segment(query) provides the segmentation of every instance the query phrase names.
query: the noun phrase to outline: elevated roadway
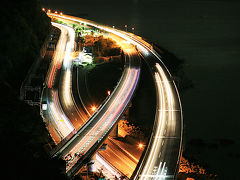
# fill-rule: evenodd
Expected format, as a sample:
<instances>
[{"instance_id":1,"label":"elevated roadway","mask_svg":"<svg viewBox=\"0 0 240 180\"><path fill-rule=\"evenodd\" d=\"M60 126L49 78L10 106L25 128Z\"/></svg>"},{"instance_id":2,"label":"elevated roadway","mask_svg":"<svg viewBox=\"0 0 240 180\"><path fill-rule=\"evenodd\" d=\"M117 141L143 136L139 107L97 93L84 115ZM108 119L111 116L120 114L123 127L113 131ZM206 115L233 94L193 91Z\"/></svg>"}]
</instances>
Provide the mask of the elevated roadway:
<instances>
[{"instance_id":1,"label":"elevated roadway","mask_svg":"<svg viewBox=\"0 0 240 180\"><path fill-rule=\"evenodd\" d=\"M56 49L51 62L50 65L45 81L45 86L43 89L41 100L42 104L44 101L47 105L47 109L45 110L41 109L44 121L45 121L49 129L51 135L56 144L57 144L64 139L68 138L69 136L70 135L76 133L76 129L74 127L71 122L65 114L60 103L59 96L59 94L58 81L59 75L61 79L61 70L62 62L64 58L65 54L65 50L67 46L68 42L68 29L63 26L59 25L55 23L52 23L53 26L55 26L61 30L61 32L58 43L57 44Z\"/></svg>"},{"instance_id":2,"label":"elevated roadway","mask_svg":"<svg viewBox=\"0 0 240 180\"><path fill-rule=\"evenodd\" d=\"M66 171L70 176L75 174L78 169L87 158L91 157L100 146L110 132L112 128L118 120L127 107L128 103L129 103L136 88L138 81L140 73L140 60L138 55L129 54L129 56L126 56L126 61L124 71L120 81L115 90L111 94L108 100L102 106L80 130L77 134L66 143L55 155L59 155L67 161L67 167Z\"/></svg>"},{"instance_id":3,"label":"elevated roadway","mask_svg":"<svg viewBox=\"0 0 240 180\"><path fill-rule=\"evenodd\" d=\"M95 116L88 121L80 130L83 140L83 142L80 141L84 146L87 144L86 141L88 142L92 140L94 144L98 144L93 149L89 150L89 154L93 154L101 144L107 136L106 136L110 131L110 130L119 118L124 110L125 110L130 100L138 82L140 71L140 59L136 51L133 52L128 52L128 56L126 56L126 60L125 69L121 79L118 84L116 89L114 90L109 98L96 114L97 118ZM54 23L54 25L67 30L67 36L68 40L65 46L64 57L61 57L62 63L58 69L57 66L50 66L49 77L46 81L50 84L46 90L49 91L56 91L55 95L57 93L61 94L60 97L57 101L56 107L61 108L61 115L58 111L56 114L58 115L52 119L57 122L60 121L65 123L66 121L61 117L66 116L70 120L68 124L66 124L66 129L67 126L74 128L74 132L78 129L73 127L74 115L78 113L76 108L75 112L74 107L75 103L71 93L72 86L71 71L71 64L70 55L72 47L72 40L74 36L71 29L62 25L58 25ZM62 158L66 159L70 156L74 155L83 154L81 151L82 146L78 147L74 146L79 145L79 139L80 133L79 133L71 139L59 152L62 154L66 152L68 153ZM71 169L68 174L75 174L71 172L78 171L78 166L75 167L76 162L81 165L80 161L75 158L73 164L68 161L67 170ZM57 87L54 86L54 82L56 75L57 71L56 69L60 71L60 76L59 81ZM63 129L60 129L57 125L59 124L54 124L53 127L62 133ZM96 136L100 137L98 139L94 138L85 138L89 136L92 137ZM86 159L90 156L88 154L81 159ZM71 147L75 147L72 151L68 152ZM93 128L93 130L89 132L89 128ZM105 126L106 122L110 126ZM58 100L62 99L60 104ZM96 127L98 130L100 127L100 130L96 131ZM67 145L71 142L71 146ZM68 112L71 112L70 117ZM65 150L61 152L63 148ZM65 138L66 136L62 137Z\"/></svg>"},{"instance_id":4,"label":"elevated roadway","mask_svg":"<svg viewBox=\"0 0 240 180\"><path fill-rule=\"evenodd\" d=\"M154 79L156 90L157 104L156 109L155 120L150 140L148 143L146 151L138 166L130 179L157 179L161 180L170 179L175 179L178 171L182 148L183 124L182 110L181 103L178 91L173 78L167 68L162 61L160 55L152 48L150 44L138 37L131 36L130 38L137 43L141 45L139 49L141 53L143 58L147 63L152 74Z\"/></svg>"},{"instance_id":5,"label":"elevated roadway","mask_svg":"<svg viewBox=\"0 0 240 180\"><path fill-rule=\"evenodd\" d=\"M141 53L144 59L150 65L155 80L157 96L157 106L154 126L151 138L144 156L132 178L135 179L174 179L177 173L182 146L182 111L179 96L175 84L171 75L161 60L161 58L152 48L147 42L143 41L140 37L104 26L99 25L91 21L84 20L80 18L76 18L71 16L51 14L53 16L85 23L98 28L115 34L135 45ZM140 68L135 64L138 60L129 61L133 58L129 55L129 59L126 59L126 65L129 66L128 71L133 70L130 74L131 83L127 80L121 81L129 85L121 85L123 88L128 87L126 91L119 90L119 88L112 94L110 99L99 110L85 125L77 134L66 143L64 147L55 154L60 156L67 161L67 173L71 176L77 171L82 162L92 155L97 149L108 134L113 125L116 123L118 118L124 110L127 105L131 97L133 93L132 88L137 86L134 83L139 76ZM126 74L126 70L125 68L124 74Z\"/></svg>"}]
</instances>

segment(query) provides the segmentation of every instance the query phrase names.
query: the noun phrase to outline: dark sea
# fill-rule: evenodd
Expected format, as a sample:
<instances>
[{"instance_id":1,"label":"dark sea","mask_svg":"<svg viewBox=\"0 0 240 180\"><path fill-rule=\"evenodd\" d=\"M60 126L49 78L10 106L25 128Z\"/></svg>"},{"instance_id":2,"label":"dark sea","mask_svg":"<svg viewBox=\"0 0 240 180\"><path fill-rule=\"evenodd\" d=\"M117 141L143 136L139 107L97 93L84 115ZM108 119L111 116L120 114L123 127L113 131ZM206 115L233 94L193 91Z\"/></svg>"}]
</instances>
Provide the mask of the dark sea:
<instances>
[{"instance_id":1,"label":"dark sea","mask_svg":"<svg viewBox=\"0 0 240 180\"><path fill-rule=\"evenodd\" d=\"M127 30L131 31L134 26L134 33L157 43L185 61L184 70L186 74L194 83L194 87L181 93L181 97L184 116L184 134L185 148L192 145L191 141L198 139L203 140L204 145L191 153L207 164L210 169L216 170L222 179L240 179L238 175L238 170L240 158L240 113L240 81L240 1L236 0L124 0L120 1L110 0L40 0L44 7L50 7L51 9L62 10L64 13L92 20L124 30L124 25L127 25Z\"/></svg>"}]
</instances>

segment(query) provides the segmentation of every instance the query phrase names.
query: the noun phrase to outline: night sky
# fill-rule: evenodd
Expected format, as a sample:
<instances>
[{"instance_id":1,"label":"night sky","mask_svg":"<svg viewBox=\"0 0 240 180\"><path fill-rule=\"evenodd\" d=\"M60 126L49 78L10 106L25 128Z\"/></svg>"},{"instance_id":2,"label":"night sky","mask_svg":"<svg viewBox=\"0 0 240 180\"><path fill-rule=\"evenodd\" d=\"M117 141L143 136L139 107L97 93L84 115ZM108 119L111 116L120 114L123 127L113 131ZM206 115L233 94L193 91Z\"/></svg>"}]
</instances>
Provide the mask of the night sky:
<instances>
[{"instance_id":1,"label":"night sky","mask_svg":"<svg viewBox=\"0 0 240 180\"><path fill-rule=\"evenodd\" d=\"M220 146L216 149L212 149L208 150L203 148L200 152L197 152L199 157L211 167L224 174L224 179L236 177L236 165L240 159L240 137L239 133L240 123L239 113L240 91L240 77L239 73L240 69L240 1L234 0L187 0L183 1L171 0L124 0L120 1L106 0L93 0L89 1L75 0L41 0L43 7L59 10L62 10L64 13L86 18L122 29L126 23L129 28L134 27L136 34L156 42L174 54L179 58L185 60L185 64L184 68L187 75L194 83L194 87L181 93L184 118L184 139L186 143L193 139L202 139L207 143L217 143L221 139L229 139L235 141L231 146Z\"/></svg>"}]
</instances>

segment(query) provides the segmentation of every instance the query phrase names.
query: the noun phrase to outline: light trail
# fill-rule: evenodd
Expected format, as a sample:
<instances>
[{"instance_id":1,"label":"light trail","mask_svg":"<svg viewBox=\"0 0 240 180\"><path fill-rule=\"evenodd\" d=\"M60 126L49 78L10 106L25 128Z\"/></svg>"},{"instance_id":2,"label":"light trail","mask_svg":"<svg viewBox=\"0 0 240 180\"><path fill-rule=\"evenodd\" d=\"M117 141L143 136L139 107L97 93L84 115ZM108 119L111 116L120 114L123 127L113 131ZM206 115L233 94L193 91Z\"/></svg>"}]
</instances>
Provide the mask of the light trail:
<instances>
[{"instance_id":1,"label":"light trail","mask_svg":"<svg viewBox=\"0 0 240 180\"><path fill-rule=\"evenodd\" d=\"M48 88L52 88L57 69L60 69L62 62L63 54L64 50L63 50L65 46L64 46L66 41L65 36L66 30L64 29L56 23L51 22L53 23L51 24L61 29L61 34L59 38L60 39L58 44L57 45L55 53L49 68L50 72L48 77Z\"/></svg>"},{"instance_id":2,"label":"light trail","mask_svg":"<svg viewBox=\"0 0 240 180\"><path fill-rule=\"evenodd\" d=\"M58 27L61 31L61 32L58 43L57 44L56 50L54 53L46 78L46 82L48 82L48 88L44 88L45 94L48 96L46 96L49 108L48 111L48 117L46 114L46 117L50 123L48 126L53 126L53 127L58 133L59 138L62 139L66 138L71 134L77 133L76 132L76 131L72 124L66 116L62 109L62 108L59 101L59 95L58 91L53 88L54 80L54 78L58 72L61 68L62 61L64 58L66 46L67 42L67 29L62 25L60 25L56 23L52 23L52 25ZM53 135L50 136L54 137Z\"/></svg>"},{"instance_id":3,"label":"light trail","mask_svg":"<svg viewBox=\"0 0 240 180\"><path fill-rule=\"evenodd\" d=\"M84 143L77 143L79 144L68 153L76 155L71 161L71 163L68 162L66 171L68 172L70 169L95 143L101 141L117 120L120 115L125 108L127 104L130 100L132 96L133 92L132 90L135 90L136 84L138 81L140 71L139 67L138 69L132 68L133 70L132 75L127 78L132 80L128 81L130 80L125 80L124 82L124 86L122 87L126 88L127 92L125 92L125 95L119 95L120 93L118 95L114 100L109 109L113 108L111 112L107 110L103 115L102 119L98 119L99 125L94 126L94 127L91 131L92 133L85 135L85 139L81 140ZM130 39L126 36L120 33L114 31L115 34L121 37L124 37L128 42L133 41ZM131 53L133 51L130 49L124 49L127 53ZM128 83L128 87L124 87L126 83ZM112 31L109 29L104 29L110 32ZM66 156L62 155L63 159ZM112 93L110 97L112 97L113 93ZM65 154L67 157L68 155ZM95 136L95 138L92 137ZM135 70L136 72L133 71Z\"/></svg>"},{"instance_id":4,"label":"light trail","mask_svg":"<svg viewBox=\"0 0 240 180\"><path fill-rule=\"evenodd\" d=\"M121 31L104 26L99 25L95 23L78 18L74 18L70 16L51 14L47 13L49 15L82 23L86 23L90 25L114 34L124 39L137 47L146 60L148 56L161 62L161 66L157 63L155 67L157 71L154 75L157 92L157 100L158 104L156 112L154 131L150 140L151 144L147 149L147 152L144 157L143 163L140 167L134 179L157 179L174 178L176 171L171 170L178 166L179 158L181 153L182 133L182 113L179 95L176 89L175 83L172 79L171 75L166 67L162 62L159 55L153 50L152 46L147 43L140 38ZM77 155L68 163L66 171L68 172L78 161L82 157L97 143L105 136L113 124L110 123L115 117L119 116L120 111L124 104L115 104L118 100L122 101L118 95L109 107L113 112L106 111L98 121L90 130L87 134L81 138L69 152ZM173 140L175 145L179 145L176 154L176 158L171 161L171 157L168 153L171 147ZM64 152L62 157L64 158L68 153ZM119 107L113 108L111 105L116 105ZM122 100L129 100L128 97ZM100 123L106 123L103 125ZM176 121L180 118L178 122Z\"/></svg>"},{"instance_id":5,"label":"light trail","mask_svg":"<svg viewBox=\"0 0 240 180\"><path fill-rule=\"evenodd\" d=\"M111 172L111 174L112 174L118 178L122 177L120 176L122 175L118 172L104 160L102 156L97 153L96 154L96 160L100 162L107 170Z\"/></svg>"},{"instance_id":6,"label":"light trail","mask_svg":"<svg viewBox=\"0 0 240 180\"><path fill-rule=\"evenodd\" d=\"M158 179L163 180L167 178L174 179L174 174L167 175L168 171L167 164L171 164L168 162L162 162L166 157L166 151L169 151L166 146L167 146L166 142L170 139L176 138L177 140L181 137L174 137L170 134L175 134L176 121L176 117L181 109L176 109L171 84L173 81L167 77L162 67L157 62L155 66L157 71L154 75L154 80L156 85L157 99L157 103L156 118L155 123L156 127L154 131L150 140L151 144L148 148L148 153L146 153L144 158L144 162L139 169L134 179L146 180L147 179ZM166 134L168 130L170 133Z\"/></svg>"},{"instance_id":7,"label":"light trail","mask_svg":"<svg viewBox=\"0 0 240 180\"><path fill-rule=\"evenodd\" d=\"M121 113L123 108L124 104L131 94L134 84L131 82L136 82L136 80L139 76L139 71L137 70L131 70L134 72L131 72L129 69L128 73L129 73L133 73L129 76L133 78L127 78L129 79L125 80L124 84L121 89L120 92L114 100L113 102L108 109L100 119L99 119L97 124L90 130L89 130L88 134L83 137L79 143L75 145L73 149L68 153L72 154L76 153L82 155L79 157L75 157L72 161L72 163L68 163L67 168L67 173L73 165L92 147L94 143L95 143L112 127L114 123Z\"/></svg>"}]
</instances>

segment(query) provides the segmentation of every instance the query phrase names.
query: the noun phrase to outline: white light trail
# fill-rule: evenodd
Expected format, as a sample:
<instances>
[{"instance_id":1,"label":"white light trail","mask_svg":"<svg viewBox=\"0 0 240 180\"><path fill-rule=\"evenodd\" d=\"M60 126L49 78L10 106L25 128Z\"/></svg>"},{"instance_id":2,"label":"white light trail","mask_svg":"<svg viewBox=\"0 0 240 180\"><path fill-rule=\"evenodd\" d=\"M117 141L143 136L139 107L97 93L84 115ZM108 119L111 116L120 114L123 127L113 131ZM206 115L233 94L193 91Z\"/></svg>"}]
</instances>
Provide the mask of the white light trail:
<instances>
[{"instance_id":1,"label":"white light trail","mask_svg":"<svg viewBox=\"0 0 240 180\"><path fill-rule=\"evenodd\" d=\"M72 125L64 114L63 114L56 109L56 105L52 102L50 104L50 108L52 113L54 117L54 123L55 123L57 127L55 128L61 133L63 137L61 138L64 138L70 134L71 132L75 130Z\"/></svg>"}]
</instances>

